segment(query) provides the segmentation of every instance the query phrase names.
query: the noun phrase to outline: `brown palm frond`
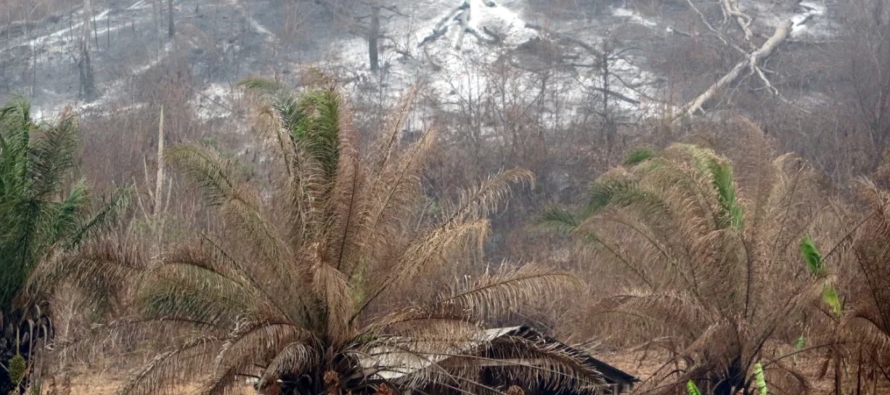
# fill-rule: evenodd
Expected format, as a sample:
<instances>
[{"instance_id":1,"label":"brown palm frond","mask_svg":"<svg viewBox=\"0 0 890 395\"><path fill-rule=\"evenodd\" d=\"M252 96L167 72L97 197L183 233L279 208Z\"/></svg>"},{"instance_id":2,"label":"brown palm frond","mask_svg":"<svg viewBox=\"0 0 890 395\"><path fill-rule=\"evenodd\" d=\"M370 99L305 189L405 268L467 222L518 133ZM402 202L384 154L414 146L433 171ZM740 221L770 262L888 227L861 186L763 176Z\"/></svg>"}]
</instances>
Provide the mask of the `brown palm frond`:
<instances>
[{"instance_id":1,"label":"brown palm frond","mask_svg":"<svg viewBox=\"0 0 890 395\"><path fill-rule=\"evenodd\" d=\"M368 324L359 330L359 336L392 336L406 338L446 338L460 336L466 338L478 333L482 328L479 323L455 305L439 305L435 303L419 307L415 306L394 311L375 318Z\"/></svg>"},{"instance_id":2,"label":"brown palm frond","mask_svg":"<svg viewBox=\"0 0 890 395\"><path fill-rule=\"evenodd\" d=\"M224 379L233 374L242 374L249 368L256 366L266 366L275 358L286 345L307 339L310 335L303 329L288 322L257 321L253 322L242 322L235 328L222 345L215 359L215 376Z\"/></svg>"},{"instance_id":3,"label":"brown palm frond","mask_svg":"<svg viewBox=\"0 0 890 395\"><path fill-rule=\"evenodd\" d=\"M70 283L86 294L88 300L101 305L108 305L131 285L139 284L149 263L125 241L106 238L78 247L75 251L57 252L41 262L30 274L29 283L35 287L49 293L62 286Z\"/></svg>"},{"instance_id":4,"label":"brown palm frond","mask_svg":"<svg viewBox=\"0 0 890 395\"><path fill-rule=\"evenodd\" d=\"M319 364L320 355L317 355L316 349L306 342L302 341L296 341L281 347L277 354L269 363L256 386L261 392L271 385L279 377L296 372L304 372Z\"/></svg>"},{"instance_id":5,"label":"brown palm frond","mask_svg":"<svg viewBox=\"0 0 890 395\"><path fill-rule=\"evenodd\" d=\"M347 339L353 331L351 320L355 309L353 297L347 279L344 274L326 263L320 262L312 267L314 292L324 301L325 326L327 331L326 336L338 345Z\"/></svg>"},{"instance_id":6,"label":"brown palm frond","mask_svg":"<svg viewBox=\"0 0 890 395\"><path fill-rule=\"evenodd\" d=\"M214 337L201 337L185 344L174 350L165 352L157 356L138 373L130 379L131 380L116 393L120 395L151 395L172 393L173 389L176 385L188 382L198 373L204 370L207 365L213 362L216 352L223 342L219 339Z\"/></svg>"},{"instance_id":7,"label":"brown palm frond","mask_svg":"<svg viewBox=\"0 0 890 395\"><path fill-rule=\"evenodd\" d=\"M482 217L486 215L497 207L510 196L514 184L534 185L534 175L528 170L516 168L501 172L489 178L476 187L463 191L455 206L450 211L442 225L446 225L458 221Z\"/></svg>"},{"instance_id":8,"label":"brown palm frond","mask_svg":"<svg viewBox=\"0 0 890 395\"><path fill-rule=\"evenodd\" d=\"M418 360L411 365L428 367L409 376L408 387L421 387L426 384L450 383L474 393L501 393L478 382L478 371L483 368L493 370L506 377L507 382L521 383L528 388L540 390L561 390L571 387L574 391L597 393L603 388L604 384L601 373L587 363L585 357L558 343L550 341L542 337L532 338L518 334L510 334L489 340L484 338L460 343L442 343L430 348L422 349L412 345L411 351L400 351L401 358L409 359L405 354L409 354ZM481 353L469 350L488 350Z\"/></svg>"},{"instance_id":9,"label":"brown palm frond","mask_svg":"<svg viewBox=\"0 0 890 395\"><path fill-rule=\"evenodd\" d=\"M880 350L890 350L890 331L885 325L875 308L871 306L864 306L851 311L845 318L842 328L845 335L851 337L847 340L869 345Z\"/></svg>"},{"instance_id":10,"label":"brown palm frond","mask_svg":"<svg viewBox=\"0 0 890 395\"><path fill-rule=\"evenodd\" d=\"M794 394L800 394L805 395L810 394L813 389L813 385L806 375L780 361L764 372L766 380L767 386L772 393L793 395Z\"/></svg>"},{"instance_id":11,"label":"brown palm frond","mask_svg":"<svg viewBox=\"0 0 890 395\"><path fill-rule=\"evenodd\" d=\"M391 159L397 155L397 149L403 133L403 127L410 113L411 107L417 96L418 89L416 85L409 88L407 92L403 95L399 104L395 109L391 111L383 128L377 140L375 141L371 156L369 160L372 172L381 173L389 164Z\"/></svg>"},{"instance_id":12,"label":"brown palm frond","mask_svg":"<svg viewBox=\"0 0 890 395\"><path fill-rule=\"evenodd\" d=\"M591 311L591 315L606 314L613 314L628 315L656 323L669 333L682 334L685 339L695 339L717 319L715 311L710 311L707 306L702 304L694 295L667 291L669 292L627 292L607 298L599 302Z\"/></svg>"},{"instance_id":13,"label":"brown palm frond","mask_svg":"<svg viewBox=\"0 0 890 395\"><path fill-rule=\"evenodd\" d=\"M260 283L257 268L250 268L244 263L221 248L217 242L205 235L199 241L177 247L164 255L161 262L165 265L183 265L203 268L228 280L241 291L258 298L253 300L274 308L283 314L287 311L281 307L285 301L276 295L268 292L267 287Z\"/></svg>"},{"instance_id":14,"label":"brown palm frond","mask_svg":"<svg viewBox=\"0 0 890 395\"><path fill-rule=\"evenodd\" d=\"M548 342L543 339L529 339L523 336L506 336L493 341L488 356L496 365L507 366L507 374L518 382L524 382L531 386L538 382L545 382L545 389L560 390L573 386L589 389L595 392L601 389L605 383L600 372L585 362L585 357L567 349L558 343ZM581 381L581 385L571 382L575 380Z\"/></svg>"},{"instance_id":15,"label":"brown palm frond","mask_svg":"<svg viewBox=\"0 0 890 395\"><path fill-rule=\"evenodd\" d=\"M427 132L419 141L415 143L390 166L385 167L375 174L369 183L368 194L369 198L362 231L356 237L360 240L365 240L364 248L353 252L373 256L368 261L386 262L391 257L385 256L392 253L387 246L402 237L412 226L413 216L407 215L420 200L421 195L420 182L420 174L424 165L424 160L433 146L435 136L434 132ZM368 269L364 263L348 269L347 273L352 277L362 274ZM357 262L361 259L355 256L351 261Z\"/></svg>"},{"instance_id":16,"label":"brown palm frond","mask_svg":"<svg viewBox=\"0 0 890 395\"><path fill-rule=\"evenodd\" d=\"M276 262L280 259L280 253L286 249L276 236L274 228L261 211L257 197L251 192L251 188L243 181L236 178L234 166L231 159L223 158L215 151L191 145L182 145L171 148L168 153L168 159L183 169L201 189L209 204L219 206L219 212L231 220L232 224L242 231L242 236L251 242L266 258ZM287 275L282 271L281 275Z\"/></svg>"},{"instance_id":17,"label":"brown palm frond","mask_svg":"<svg viewBox=\"0 0 890 395\"><path fill-rule=\"evenodd\" d=\"M296 153L294 157L287 165L289 169L286 179L283 183L286 217L289 221L290 228L287 239L293 249L303 247L305 243L315 239L318 235L313 232L319 231L314 224L323 221L323 217L312 202L318 202L320 192L331 182L325 179L321 166L308 155L304 143L300 141L294 141L290 144L294 147ZM291 136L285 136L290 142Z\"/></svg>"},{"instance_id":18,"label":"brown palm frond","mask_svg":"<svg viewBox=\"0 0 890 395\"><path fill-rule=\"evenodd\" d=\"M212 322L220 324L231 323L240 315L248 315L254 317L282 317L285 313L276 309L274 303L244 284L209 268L180 263L167 263L152 269L147 276L147 280L137 294L136 304L146 317L159 317L172 316Z\"/></svg>"},{"instance_id":19,"label":"brown palm frond","mask_svg":"<svg viewBox=\"0 0 890 395\"><path fill-rule=\"evenodd\" d=\"M466 251L474 247L481 250L483 241L489 230L489 224L487 220L478 220L470 222L451 224L447 227L442 227L435 229L405 249L397 259L393 267L379 283L373 285L374 292L368 297L353 316L354 317L361 313L373 302L388 289L412 278L424 269L436 263L455 258L455 254Z\"/></svg>"},{"instance_id":20,"label":"brown palm frond","mask_svg":"<svg viewBox=\"0 0 890 395\"><path fill-rule=\"evenodd\" d=\"M466 312L479 318L489 316L497 316L516 311L525 304L541 295L578 294L583 290L583 284L577 276L568 272L557 270L538 264L526 264L513 269L505 267L494 273L486 273L454 294L443 297L433 305L433 309L442 308L438 306L454 305Z\"/></svg>"},{"instance_id":21,"label":"brown palm frond","mask_svg":"<svg viewBox=\"0 0 890 395\"><path fill-rule=\"evenodd\" d=\"M329 214L328 223L326 227L330 233L324 236L329 240L323 253L324 260L339 271L348 272L350 264L348 251L356 249L365 241L357 237L360 233L360 229L366 224L362 223L362 214L365 210L365 175L357 154L344 137L341 142L337 174L330 196L326 210Z\"/></svg>"},{"instance_id":22,"label":"brown palm frond","mask_svg":"<svg viewBox=\"0 0 890 395\"><path fill-rule=\"evenodd\" d=\"M845 281L850 291L851 307L841 320L839 336L842 340L864 347L874 356L873 365L882 366L881 360L890 354L890 296L890 268L887 264L890 253L890 195L866 178L857 181L858 196L865 205L866 211L861 214L861 227L856 234L852 247L855 258L855 274Z\"/></svg>"}]
</instances>

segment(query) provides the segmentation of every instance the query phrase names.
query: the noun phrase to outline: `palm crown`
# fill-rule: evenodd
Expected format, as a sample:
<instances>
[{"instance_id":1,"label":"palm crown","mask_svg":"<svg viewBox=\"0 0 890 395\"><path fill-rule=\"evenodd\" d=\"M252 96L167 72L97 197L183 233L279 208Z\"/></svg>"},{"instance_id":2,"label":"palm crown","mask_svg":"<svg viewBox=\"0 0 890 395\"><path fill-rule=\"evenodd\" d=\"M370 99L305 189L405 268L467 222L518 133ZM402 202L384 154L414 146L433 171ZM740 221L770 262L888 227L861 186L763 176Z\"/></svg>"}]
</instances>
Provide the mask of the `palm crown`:
<instances>
[{"instance_id":1,"label":"palm crown","mask_svg":"<svg viewBox=\"0 0 890 395\"><path fill-rule=\"evenodd\" d=\"M735 163L746 171L741 177L733 177L733 163L709 149L687 144L674 144L660 152L642 150L634 152L623 166L615 168L594 182L587 210L580 216L559 208L546 213L545 223L570 232L597 263L613 265L633 277L626 292L610 296L595 307L594 314L610 313L624 334L638 333L641 340L663 346L685 365L675 386L662 387L669 391L682 392L687 381L693 379L715 394L728 394L751 386L751 370L758 361L764 344L784 328L794 327L793 319L818 286L817 280L809 277L798 250L799 241L818 213L818 206L809 200L817 183L803 162L789 154L771 160L767 142L757 129L738 137L748 157ZM790 378L781 387L792 393L803 384L779 368L772 378ZM782 286L770 285L773 277L787 280Z\"/></svg>"},{"instance_id":2,"label":"palm crown","mask_svg":"<svg viewBox=\"0 0 890 395\"><path fill-rule=\"evenodd\" d=\"M58 255L69 253L97 235L126 203L126 193L116 193L95 212L91 211L91 194L85 183L76 178L77 125L74 118L65 112L54 122L32 120L29 102L17 97L0 110L0 366L6 367L12 356L30 356L35 337L46 339L51 327L49 320L50 311L43 304L43 288L29 286L41 264ZM3 369L0 373L0 393L7 393L11 384L21 383L25 378L24 373L8 380L7 371Z\"/></svg>"},{"instance_id":3,"label":"palm crown","mask_svg":"<svg viewBox=\"0 0 890 395\"><path fill-rule=\"evenodd\" d=\"M249 185L238 173L234 161L204 147L185 145L171 149L167 157L187 173L219 215L219 230L173 250L139 278L143 282L136 301L141 313L135 327L161 324L189 331L188 341L158 357L120 391L126 394L153 394L180 379L191 379L202 374L210 374L205 394L225 393L243 376L257 377L260 391L313 394L336 391L367 392L388 376L382 372L407 363L405 357L426 361L431 368L393 385L417 388L434 383L467 392L478 385L478 357L460 356L485 341L484 318L516 308L531 296L577 284L574 276L533 264L480 276L425 303L398 298L408 282L425 282L425 274L478 252L489 227L484 215L509 193L510 183L531 182L531 175L522 169L504 172L461 194L459 201L433 213L423 211L419 177L434 137L430 132L406 149L400 146L400 125L408 113L409 99L396 111L367 156L359 154L348 117L334 88L319 88L297 96L266 80L250 80L244 84L265 99L262 128L270 145L271 189ZM583 367L577 356L516 339L502 355L514 358L521 353L538 356L536 366L516 366L532 370L549 385L584 384L591 388L602 383L599 374ZM401 350L401 361L382 363L393 350ZM450 366L437 364L448 354Z\"/></svg>"}]
</instances>

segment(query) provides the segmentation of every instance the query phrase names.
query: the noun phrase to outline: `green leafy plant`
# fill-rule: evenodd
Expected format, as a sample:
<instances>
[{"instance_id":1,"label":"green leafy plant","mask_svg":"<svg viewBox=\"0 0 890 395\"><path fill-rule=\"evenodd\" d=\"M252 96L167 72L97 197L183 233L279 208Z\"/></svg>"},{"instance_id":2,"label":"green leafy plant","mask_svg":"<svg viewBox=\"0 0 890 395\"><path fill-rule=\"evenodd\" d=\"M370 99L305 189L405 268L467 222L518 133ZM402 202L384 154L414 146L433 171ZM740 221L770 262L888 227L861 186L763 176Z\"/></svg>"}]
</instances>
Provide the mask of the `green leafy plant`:
<instances>
[{"instance_id":1,"label":"green leafy plant","mask_svg":"<svg viewBox=\"0 0 890 395\"><path fill-rule=\"evenodd\" d=\"M768 395L768 391L762 364L758 362L754 366L754 372L755 382L759 395Z\"/></svg>"},{"instance_id":2,"label":"green leafy plant","mask_svg":"<svg viewBox=\"0 0 890 395\"><path fill-rule=\"evenodd\" d=\"M840 316L843 309L842 303L840 301L836 288L829 278L824 263L822 259L822 255L810 236L806 235L801 239L799 248L803 258L811 275L823 282L822 289L822 300L830 308L832 313L836 316Z\"/></svg>"},{"instance_id":3,"label":"green leafy plant","mask_svg":"<svg viewBox=\"0 0 890 395\"><path fill-rule=\"evenodd\" d=\"M702 395L701 392L697 386L694 381L690 380L686 382L687 390L687 394L690 395Z\"/></svg>"},{"instance_id":4,"label":"green leafy plant","mask_svg":"<svg viewBox=\"0 0 890 395\"><path fill-rule=\"evenodd\" d=\"M19 352L9 360L8 374L13 383L18 387L22 384L26 376L27 370L27 362L23 356Z\"/></svg>"}]
</instances>

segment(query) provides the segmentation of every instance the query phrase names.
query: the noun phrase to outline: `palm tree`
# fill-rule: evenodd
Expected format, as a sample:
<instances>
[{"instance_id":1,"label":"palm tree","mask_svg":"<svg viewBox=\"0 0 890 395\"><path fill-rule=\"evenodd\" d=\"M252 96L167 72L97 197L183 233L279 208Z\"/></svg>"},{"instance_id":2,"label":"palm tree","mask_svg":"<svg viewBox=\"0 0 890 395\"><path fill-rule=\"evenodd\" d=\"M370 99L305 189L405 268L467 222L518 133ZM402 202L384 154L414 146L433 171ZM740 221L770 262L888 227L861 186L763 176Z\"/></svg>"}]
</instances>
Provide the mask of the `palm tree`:
<instances>
[{"instance_id":1,"label":"palm tree","mask_svg":"<svg viewBox=\"0 0 890 395\"><path fill-rule=\"evenodd\" d=\"M482 389L478 376L487 359L470 352L485 342L484 319L514 309L531 297L579 283L573 275L533 265L489 273L450 289L435 281L437 273L479 253L489 226L483 215L509 195L511 183L531 183L531 175L522 169L503 172L468 190L454 204L426 204L419 182L425 159L433 145L433 132L406 148L400 141L400 126L408 113L409 99L395 113L367 156L360 155L348 117L335 88L318 88L297 96L268 81L253 79L243 84L265 99L262 129L271 147L265 154L270 166L269 185L248 182L239 173L235 160L200 145L182 145L169 150L167 158L187 174L217 213L218 230L165 253L161 261L141 276L136 304L141 312L130 330L155 330L160 326L186 334L179 345L159 355L119 391L123 394L152 394L186 380L207 377L203 394L223 394L245 377L254 377L262 392L313 395L324 393L370 393L395 389L426 388L431 383L460 392L475 392ZM600 374L584 367L577 356L517 338L499 342L502 370L517 369L535 372L523 384L570 385L596 390L602 382ZM399 381L384 372L417 365L427 368ZM431 300L420 300L425 291L439 287ZM97 260L90 265L114 270L110 264ZM395 352L413 357L409 360L386 357ZM516 362L517 357L534 357L535 363ZM437 363L447 356L448 365Z\"/></svg>"},{"instance_id":2,"label":"palm tree","mask_svg":"<svg viewBox=\"0 0 890 395\"><path fill-rule=\"evenodd\" d=\"M626 291L607 297L595 306L593 314L609 314L609 320L600 320L619 327L621 335L665 348L673 357L669 365L678 367L672 374L660 374L664 381L677 372L674 382L652 384L664 393L684 393L686 381L695 380L706 393L721 394L752 393L753 366L762 359L765 343L793 324L817 286L817 279L810 278L798 250L799 242L819 210L814 176L800 159L787 154L772 160L761 132L742 139L748 159L740 165L747 170L740 180L734 179L732 163L708 149L689 144L674 144L660 152L645 149L634 152L622 166L610 170L594 182L587 207L580 216L559 207L547 212L542 223L570 233L590 258L591 270L598 272L612 266L630 280ZM799 374L778 361L768 365L767 377L773 392L796 393L807 384Z\"/></svg>"},{"instance_id":3,"label":"palm tree","mask_svg":"<svg viewBox=\"0 0 890 395\"><path fill-rule=\"evenodd\" d=\"M64 113L57 122L35 122L31 119L29 103L22 98L15 98L0 110L0 332L0 363L5 368L0 374L0 393L5 394L19 386L25 380L29 362L38 339L46 339L51 332L48 309L44 305L44 295L28 283L37 266L52 256L76 249L95 236L111 219L125 201L123 194L118 194L91 215L91 195L84 181L75 179L77 140L77 128L73 117Z\"/></svg>"},{"instance_id":4,"label":"palm tree","mask_svg":"<svg viewBox=\"0 0 890 395\"><path fill-rule=\"evenodd\" d=\"M870 181L864 180L859 183L861 194L868 210L853 245L855 254L855 270L850 270L853 274L845 283L850 302L850 307L842 318L840 335L844 341L851 345L847 350L858 354L857 385L859 394L862 389L861 377L863 365L869 366L881 374L873 373L876 386L879 377L889 381L888 368L890 364L890 267L887 263L890 258L890 195L887 191L879 189ZM870 384L866 383L866 391Z\"/></svg>"}]
</instances>

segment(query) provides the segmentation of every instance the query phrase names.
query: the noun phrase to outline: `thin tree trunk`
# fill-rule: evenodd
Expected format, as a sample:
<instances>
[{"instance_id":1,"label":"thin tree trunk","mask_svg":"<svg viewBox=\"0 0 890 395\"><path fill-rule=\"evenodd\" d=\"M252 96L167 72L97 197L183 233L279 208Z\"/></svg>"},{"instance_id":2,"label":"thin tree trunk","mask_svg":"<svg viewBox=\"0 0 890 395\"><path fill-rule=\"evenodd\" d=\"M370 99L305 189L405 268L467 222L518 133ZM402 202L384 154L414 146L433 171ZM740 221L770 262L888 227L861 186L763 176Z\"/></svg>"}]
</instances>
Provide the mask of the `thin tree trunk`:
<instances>
[{"instance_id":1,"label":"thin tree trunk","mask_svg":"<svg viewBox=\"0 0 890 395\"><path fill-rule=\"evenodd\" d=\"M175 33L174 24L173 12L174 14L173 1L174 0L168 0L167 5L168 3L168 37L172 39Z\"/></svg>"},{"instance_id":2,"label":"thin tree trunk","mask_svg":"<svg viewBox=\"0 0 890 395\"><path fill-rule=\"evenodd\" d=\"M80 47L80 57L78 66L79 70L81 90L82 97L87 100L91 100L95 94L95 88L93 71L91 65L89 52L92 8L91 7L91 0L84 0L84 7L83 26Z\"/></svg>"},{"instance_id":3,"label":"thin tree trunk","mask_svg":"<svg viewBox=\"0 0 890 395\"><path fill-rule=\"evenodd\" d=\"M375 1L371 6L371 18L368 39L369 59L371 71L375 71L379 69L378 51L379 51L378 41L380 30L380 5Z\"/></svg>"},{"instance_id":4,"label":"thin tree trunk","mask_svg":"<svg viewBox=\"0 0 890 395\"><path fill-rule=\"evenodd\" d=\"M161 105L158 133L158 143L157 160L158 162L154 198L153 209L154 243L152 254L153 258L159 259L161 250L163 243L163 236L165 204L164 195L165 173L165 167L166 161L164 157L165 136L164 127L164 107Z\"/></svg>"}]
</instances>

